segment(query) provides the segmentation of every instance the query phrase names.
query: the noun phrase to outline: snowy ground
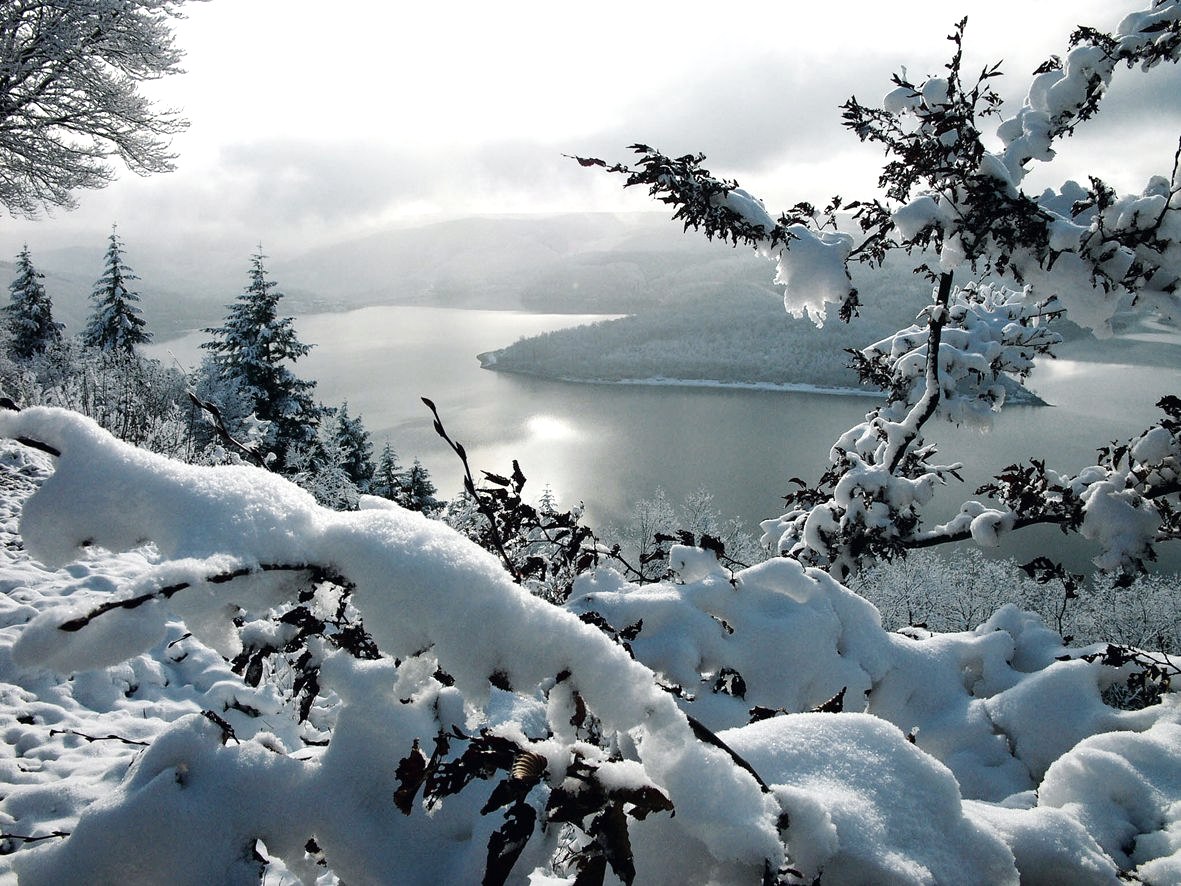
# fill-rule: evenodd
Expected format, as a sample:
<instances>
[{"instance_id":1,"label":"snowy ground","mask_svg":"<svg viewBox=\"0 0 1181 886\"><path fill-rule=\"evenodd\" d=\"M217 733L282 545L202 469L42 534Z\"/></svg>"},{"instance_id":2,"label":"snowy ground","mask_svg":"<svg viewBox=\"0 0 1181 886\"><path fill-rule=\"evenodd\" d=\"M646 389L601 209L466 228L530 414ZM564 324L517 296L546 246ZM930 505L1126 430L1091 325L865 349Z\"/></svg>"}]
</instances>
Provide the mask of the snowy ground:
<instances>
[{"instance_id":1,"label":"snowy ground","mask_svg":"<svg viewBox=\"0 0 1181 886\"><path fill-rule=\"evenodd\" d=\"M37 439L62 452L56 460L11 442L0 443L0 731L1 882L229 883L334 881L319 859L349 884L479 881L495 831L526 806L549 815L578 763L601 790L635 799L662 792L677 810L627 816L638 883L757 882L765 860L828 883L1116 883L1122 871L1154 884L1181 883L1181 696L1133 712L1109 707L1103 694L1131 671L1084 659L1036 620L1009 606L976 630L957 634L887 633L873 607L826 576L781 558L731 575L703 550L673 548L677 582L635 587L607 570L583 577L565 611L530 597L508 581L493 559L441 525L395 508L340 514L320 509L304 493L261 471L183 466L125 447L73 414L34 409L0 416L0 434ZM224 663L266 622L249 619L292 589L255 573L238 581L200 580L253 562L292 563L298 558L343 572L356 586L354 602L383 657L368 662L323 649L323 693L310 722L298 727L282 680L249 686ZM440 728L471 734L480 728L534 755L544 773L501 819L491 782L477 781L436 808L414 795L394 803L414 742L429 751ZM560 861L586 841L553 826L534 835L514 868L510 882L571 883L575 872ZM69 620L137 594L152 598L136 608L110 609L67 635ZM634 657L575 615L590 614L629 634ZM702 740L682 711L717 735L729 751ZM24 544L61 569L45 569L27 555ZM843 713L817 711L834 697L844 698ZM233 725L234 740L204 710ZM586 710L599 718L591 737Z\"/></svg>"},{"instance_id":2,"label":"snowy ground","mask_svg":"<svg viewBox=\"0 0 1181 886\"><path fill-rule=\"evenodd\" d=\"M60 605L74 594L115 592L143 574L148 564L141 553L96 556L59 570L46 570L26 554L17 527L24 500L52 470L52 458L7 440L0 442L0 646L0 830L0 884L17 882L11 864L17 853L63 840L58 834L72 832L83 809L115 790L138 757L173 721L206 710L223 711L226 698L255 696L218 654L189 636L179 621L170 625L166 638L145 653L113 667L80 672L65 679L46 668L20 668L12 662L12 646L27 622L40 612Z\"/></svg>"}]
</instances>

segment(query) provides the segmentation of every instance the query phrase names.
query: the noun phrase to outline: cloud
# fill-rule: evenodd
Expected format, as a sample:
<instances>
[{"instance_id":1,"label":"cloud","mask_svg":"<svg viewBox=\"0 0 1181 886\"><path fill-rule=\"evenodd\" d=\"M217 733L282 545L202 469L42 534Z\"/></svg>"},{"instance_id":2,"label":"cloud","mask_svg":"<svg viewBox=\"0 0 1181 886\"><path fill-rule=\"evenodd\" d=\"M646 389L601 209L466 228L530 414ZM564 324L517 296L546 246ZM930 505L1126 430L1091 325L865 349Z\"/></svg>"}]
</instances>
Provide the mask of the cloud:
<instances>
[{"instance_id":1,"label":"cloud","mask_svg":"<svg viewBox=\"0 0 1181 886\"><path fill-rule=\"evenodd\" d=\"M223 148L218 168L227 192L233 194L235 204L262 223L277 224L316 222L335 223L377 215L399 201L422 199L430 194L442 158L412 155L380 142L297 140L266 140L234 143Z\"/></svg>"}]
</instances>

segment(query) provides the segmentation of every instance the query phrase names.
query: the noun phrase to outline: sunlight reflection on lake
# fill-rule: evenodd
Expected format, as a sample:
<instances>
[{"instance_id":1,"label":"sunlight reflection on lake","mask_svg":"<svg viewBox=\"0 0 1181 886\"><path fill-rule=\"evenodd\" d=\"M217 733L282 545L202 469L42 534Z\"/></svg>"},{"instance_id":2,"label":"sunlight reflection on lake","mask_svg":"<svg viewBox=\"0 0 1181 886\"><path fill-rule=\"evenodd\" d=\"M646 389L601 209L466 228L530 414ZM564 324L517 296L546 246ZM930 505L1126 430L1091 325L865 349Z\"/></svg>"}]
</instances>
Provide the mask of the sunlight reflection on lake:
<instances>
[{"instance_id":1,"label":"sunlight reflection on lake","mask_svg":"<svg viewBox=\"0 0 1181 886\"><path fill-rule=\"evenodd\" d=\"M570 422L556 416L539 414L530 417L526 423L526 429L535 440L543 441L570 440L579 436L578 431Z\"/></svg>"}]
</instances>

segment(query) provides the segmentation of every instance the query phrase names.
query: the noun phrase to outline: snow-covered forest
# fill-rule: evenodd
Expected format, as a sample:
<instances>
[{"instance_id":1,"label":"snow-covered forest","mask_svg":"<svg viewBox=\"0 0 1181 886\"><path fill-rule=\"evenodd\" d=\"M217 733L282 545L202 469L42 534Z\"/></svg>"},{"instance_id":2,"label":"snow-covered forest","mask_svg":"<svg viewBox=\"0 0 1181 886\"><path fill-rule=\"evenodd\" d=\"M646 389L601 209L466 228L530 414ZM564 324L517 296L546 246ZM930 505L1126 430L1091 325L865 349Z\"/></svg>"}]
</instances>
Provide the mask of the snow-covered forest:
<instances>
[{"instance_id":1,"label":"snow-covered forest","mask_svg":"<svg viewBox=\"0 0 1181 886\"><path fill-rule=\"evenodd\" d=\"M618 175L669 206L680 224L764 255L789 314L836 325L863 309L848 267L910 260L916 272L912 319L851 349L853 371L882 398L832 446L823 476L797 479L757 541L712 511L707 492L686 502L678 519L668 502L644 502L616 540L583 524L581 510L527 500L520 465L500 475L472 464L441 403L423 402L465 473L463 493L444 503L420 465L403 467L390 444L379 455L347 403L323 405L297 367L306 350L258 251L221 325L206 328L208 358L190 375L142 358L141 294L117 228L112 230L83 334L63 331L28 247L19 254L5 317L0 412L0 880L24 883L1058 883L1181 883L1181 711L1176 579L1151 575L1158 550L1181 538L1181 398L1163 397L1159 421L1097 445L1094 464L1014 463L938 524L923 515L936 487L957 484L962 466L923 438L935 421L988 425L1010 388L1059 345L1062 317L1103 334L1119 313L1178 320L1181 277L1181 153L1138 194L1120 195L1096 178L1031 195L1021 188L1030 169L1098 113L1111 79L1181 59L1181 1L1156 0L1109 32L1080 27L1035 74L1022 107L1007 109L991 86L1000 68L963 69L964 22L952 27L945 72L913 81L903 69L880 104L845 103L844 125L885 152L879 194L774 215L735 182L711 176L701 155L671 157L637 144L631 164L579 156L587 175ZM0 44L39 50L0 56L1 110L39 138L40 169L13 160L32 153L0 126L0 197L12 213L69 202L72 189L101 186L108 158L160 172L171 162L162 137L183 124L136 93L137 82L176 71L168 25L179 0L78 0L0 6ZM988 549L1035 525L1084 538L1105 578L1088 586L1046 552L1020 570L948 548L963 541ZM43 106L77 93L95 97L89 141L41 114Z\"/></svg>"}]
</instances>

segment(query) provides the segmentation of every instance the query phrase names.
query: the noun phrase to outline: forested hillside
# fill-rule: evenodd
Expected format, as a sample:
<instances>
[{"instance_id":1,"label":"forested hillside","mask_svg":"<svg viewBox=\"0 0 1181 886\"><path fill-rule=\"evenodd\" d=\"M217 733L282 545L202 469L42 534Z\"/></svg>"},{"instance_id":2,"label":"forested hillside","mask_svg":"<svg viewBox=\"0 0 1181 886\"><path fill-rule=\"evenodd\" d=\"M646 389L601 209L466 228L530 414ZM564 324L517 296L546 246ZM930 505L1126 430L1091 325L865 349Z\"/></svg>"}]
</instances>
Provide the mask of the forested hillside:
<instances>
[{"instance_id":1,"label":"forested hillside","mask_svg":"<svg viewBox=\"0 0 1181 886\"><path fill-rule=\"evenodd\" d=\"M791 317L783 311L781 296L765 278L757 283L743 280L699 279L685 285L687 291L665 292L657 304L642 305L632 316L534 336L480 357L486 368L575 380L627 380L670 379L858 388L858 380L844 349L881 337L913 321L914 292L928 286L903 269L872 280L866 312L851 324L831 323L818 330L810 321Z\"/></svg>"},{"instance_id":2,"label":"forested hillside","mask_svg":"<svg viewBox=\"0 0 1181 886\"><path fill-rule=\"evenodd\" d=\"M703 282L719 284L740 283L768 287L762 263L756 257L723 244L686 237L659 212L625 214L595 213L517 217L488 216L395 227L323 247L285 251L272 257L271 265L284 284L290 310L296 313L350 309L375 304L398 304L564 313L633 313L693 296ZM126 236L133 266L152 286L144 311L160 340L211 324L219 318L226 294L239 286L242 244L194 237L181 245L147 248ZM90 283L101 266L104 234L91 243L49 249L29 244L55 295L58 314L72 332L85 320ZM8 275L13 263L0 260L0 274Z\"/></svg>"},{"instance_id":3,"label":"forested hillside","mask_svg":"<svg viewBox=\"0 0 1181 886\"><path fill-rule=\"evenodd\" d=\"M667 292L629 316L526 338L508 347L480 355L484 368L576 381L636 382L673 381L828 388L873 392L862 387L847 350L881 338L914 322L914 301L929 285L895 260L879 271L858 274L856 280L865 306L850 323L831 322L818 329L810 320L790 316L783 309L781 293L767 281L751 282L744 278L682 281L683 289ZM1018 385L1006 382L1011 396L1028 403L1038 399Z\"/></svg>"}]
</instances>

